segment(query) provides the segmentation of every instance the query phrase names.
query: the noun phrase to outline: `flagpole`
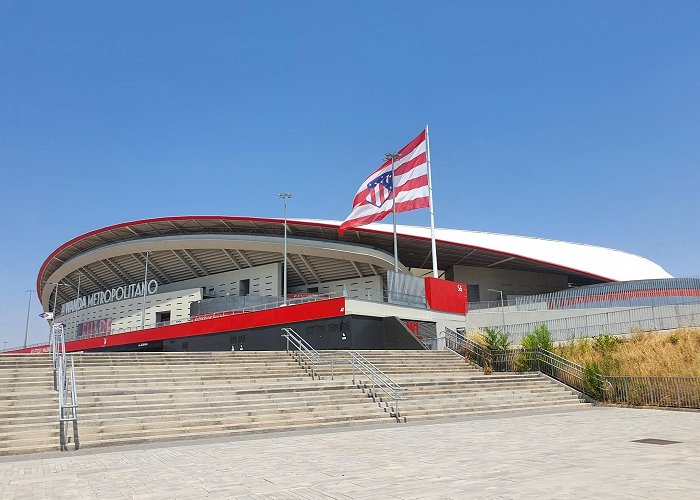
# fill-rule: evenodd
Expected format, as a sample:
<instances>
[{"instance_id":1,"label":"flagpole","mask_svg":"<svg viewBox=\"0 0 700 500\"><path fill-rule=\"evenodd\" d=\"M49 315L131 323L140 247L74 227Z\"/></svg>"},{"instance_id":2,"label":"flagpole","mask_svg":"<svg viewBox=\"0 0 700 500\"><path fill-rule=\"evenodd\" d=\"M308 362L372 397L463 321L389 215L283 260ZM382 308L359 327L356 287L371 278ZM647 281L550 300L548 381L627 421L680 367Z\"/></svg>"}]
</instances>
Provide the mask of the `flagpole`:
<instances>
[{"instance_id":1,"label":"flagpole","mask_svg":"<svg viewBox=\"0 0 700 500\"><path fill-rule=\"evenodd\" d=\"M426 154L428 174L429 207L431 230L431 248L433 268L433 277L438 278L437 256L436 249L434 213L432 182L431 165L430 155L429 134L428 123L426 122L425 130L426 134Z\"/></svg>"},{"instance_id":2,"label":"flagpole","mask_svg":"<svg viewBox=\"0 0 700 500\"><path fill-rule=\"evenodd\" d=\"M394 271L398 273L398 252L397 235L396 212L396 198L395 187L394 178L395 180L394 171L394 166L395 160L398 156L398 154L390 154L386 155L391 157L392 179L392 203L393 225L393 232L394 254Z\"/></svg>"}]
</instances>

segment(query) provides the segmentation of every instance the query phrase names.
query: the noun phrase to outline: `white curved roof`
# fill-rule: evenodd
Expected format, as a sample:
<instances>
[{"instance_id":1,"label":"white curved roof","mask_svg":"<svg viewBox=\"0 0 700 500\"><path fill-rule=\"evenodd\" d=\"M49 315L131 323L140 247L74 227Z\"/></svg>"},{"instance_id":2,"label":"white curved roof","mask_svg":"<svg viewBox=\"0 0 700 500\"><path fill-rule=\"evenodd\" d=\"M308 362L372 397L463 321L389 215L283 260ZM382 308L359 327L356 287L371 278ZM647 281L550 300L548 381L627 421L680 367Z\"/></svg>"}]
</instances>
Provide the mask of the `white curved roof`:
<instances>
[{"instance_id":1,"label":"white curved roof","mask_svg":"<svg viewBox=\"0 0 700 500\"><path fill-rule=\"evenodd\" d=\"M593 245L522 236L463 230L436 228L436 240L454 244L487 249L580 271L616 281L668 278L673 277L659 265L643 257L623 251ZM430 239L430 227L397 225L397 233L426 239ZM374 223L361 228L386 233L393 234L393 226L389 224ZM313 219L295 219L301 221L340 226L341 221Z\"/></svg>"},{"instance_id":2,"label":"white curved roof","mask_svg":"<svg viewBox=\"0 0 700 500\"><path fill-rule=\"evenodd\" d=\"M454 265L485 267L537 272L567 274L572 283L587 284L599 281L620 281L667 278L672 277L663 268L647 259L629 253L597 246L512 235L453 229L436 229L436 238L440 269L445 270ZM207 250L191 243L198 238L240 240L239 234L252 241L260 241L260 237L281 235L284 231L283 219L242 216L205 215L160 217L120 223L94 230L71 239L52 252L42 265L37 278L37 289L43 302L50 290L46 286L54 274L68 272L79 262L86 262L94 252L110 252L113 246L123 244L135 249L139 244L150 244L159 238L178 238L185 242L182 251L206 274L205 269L224 270L237 265L222 245L215 257ZM357 255L371 254L370 249L392 254L392 224L377 223L348 230L342 238L337 234L341 221L309 219L288 219L290 236L301 239L299 254L309 253L303 249L316 239L326 248L333 242L353 245ZM139 273L134 269L141 266L141 256L126 250L124 254L113 255L83 269L91 277L84 287L107 288L117 283L129 282L129 272ZM409 268L422 268L430 265L430 228L399 225L399 250L401 262ZM151 255L151 264L178 275L199 274L183 256L177 256L170 251L156 252ZM364 258L353 258L354 266L347 260L335 260L332 268L324 267L328 281L339 272L353 275L377 274L377 270L370 267L360 269ZM253 253L255 263L264 263L276 258L277 249ZM296 274L304 282L305 266L302 262ZM164 284L178 280L163 273ZM67 299L61 290L56 290L61 300ZM238 262L238 266L253 266L247 262ZM310 261L309 273L314 274L313 265Z\"/></svg>"}]
</instances>

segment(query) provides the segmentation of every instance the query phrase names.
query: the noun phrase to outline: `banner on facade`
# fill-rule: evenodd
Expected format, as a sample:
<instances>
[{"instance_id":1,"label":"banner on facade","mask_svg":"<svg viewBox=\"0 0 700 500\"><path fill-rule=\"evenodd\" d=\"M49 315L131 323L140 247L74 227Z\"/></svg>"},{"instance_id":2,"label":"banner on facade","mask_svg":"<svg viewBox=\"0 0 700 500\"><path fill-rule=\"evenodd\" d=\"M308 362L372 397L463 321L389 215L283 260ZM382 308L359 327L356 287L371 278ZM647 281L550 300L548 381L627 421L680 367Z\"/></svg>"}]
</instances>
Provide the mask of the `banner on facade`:
<instances>
[{"instance_id":1,"label":"banner on facade","mask_svg":"<svg viewBox=\"0 0 700 500\"><path fill-rule=\"evenodd\" d=\"M82 323L77 325L76 338L87 338L105 335L109 334L111 330L111 325L112 321L110 317L106 319L100 319Z\"/></svg>"}]
</instances>

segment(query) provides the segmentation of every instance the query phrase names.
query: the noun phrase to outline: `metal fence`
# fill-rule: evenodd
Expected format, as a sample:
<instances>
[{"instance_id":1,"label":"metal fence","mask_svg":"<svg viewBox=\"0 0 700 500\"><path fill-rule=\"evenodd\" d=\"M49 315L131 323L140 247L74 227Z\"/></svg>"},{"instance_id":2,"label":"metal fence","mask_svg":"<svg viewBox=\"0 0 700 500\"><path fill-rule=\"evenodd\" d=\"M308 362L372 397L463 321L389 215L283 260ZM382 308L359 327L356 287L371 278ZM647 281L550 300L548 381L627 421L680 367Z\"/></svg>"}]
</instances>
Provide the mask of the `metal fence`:
<instances>
[{"instance_id":1,"label":"metal fence","mask_svg":"<svg viewBox=\"0 0 700 500\"><path fill-rule=\"evenodd\" d=\"M690 277L686 278L677 278L631 281L597 284L572 288L552 293L514 297L506 300L470 302L468 307L470 311L498 308L502 307L508 311L531 311L621 307L644 307L686 304L700 304L700 278Z\"/></svg>"},{"instance_id":2,"label":"metal fence","mask_svg":"<svg viewBox=\"0 0 700 500\"><path fill-rule=\"evenodd\" d=\"M633 330L651 331L676 329L690 327L700 327L700 304L692 305L673 305L624 309L602 313L590 314L523 323L502 325L500 322L489 326L505 331L513 344L520 345L522 337L544 324L552 335L553 340L560 341L576 338L592 337L604 334L617 335L629 334Z\"/></svg>"},{"instance_id":3,"label":"metal fence","mask_svg":"<svg viewBox=\"0 0 700 500\"><path fill-rule=\"evenodd\" d=\"M517 310L543 310L600 307L638 307L672 305L688 303L700 303L700 278L669 278L667 279L656 279L628 281L598 284L572 288L552 293L520 297L514 299Z\"/></svg>"},{"instance_id":4,"label":"metal fence","mask_svg":"<svg viewBox=\"0 0 700 500\"><path fill-rule=\"evenodd\" d=\"M611 385L610 390L603 392L603 401L608 403L638 406L650 406L688 408L700 408L700 377L640 376L613 376L605 378Z\"/></svg>"}]
</instances>

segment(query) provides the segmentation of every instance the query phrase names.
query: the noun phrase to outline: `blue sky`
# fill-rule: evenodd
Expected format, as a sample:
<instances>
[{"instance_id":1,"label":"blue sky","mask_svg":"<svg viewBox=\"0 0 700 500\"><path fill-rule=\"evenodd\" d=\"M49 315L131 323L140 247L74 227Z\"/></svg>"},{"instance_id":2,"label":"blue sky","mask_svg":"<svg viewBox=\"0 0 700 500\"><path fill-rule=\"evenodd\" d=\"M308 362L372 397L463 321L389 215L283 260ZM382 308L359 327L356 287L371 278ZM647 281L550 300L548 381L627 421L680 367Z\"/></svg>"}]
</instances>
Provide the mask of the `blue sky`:
<instances>
[{"instance_id":1,"label":"blue sky","mask_svg":"<svg viewBox=\"0 0 700 500\"><path fill-rule=\"evenodd\" d=\"M268 2L38 2L0 0L0 168L3 190L0 256L0 343L18 344L24 336L27 290L34 287L39 266L53 249L77 234L113 223L152 216L194 214L280 216L279 190L294 192L289 216L344 219L358 185L389 150L399 148L418 133L426 120L430 122L437 225L590 243L625 250L650 258L676 276L699 275L698 187L700 183L700 2L643 2L482 1L478 2ZM34 299L29 341L39 342L48 334ZM400 223L428 224L427 210L400 215Z\"/></svg>"}]
</instances>

